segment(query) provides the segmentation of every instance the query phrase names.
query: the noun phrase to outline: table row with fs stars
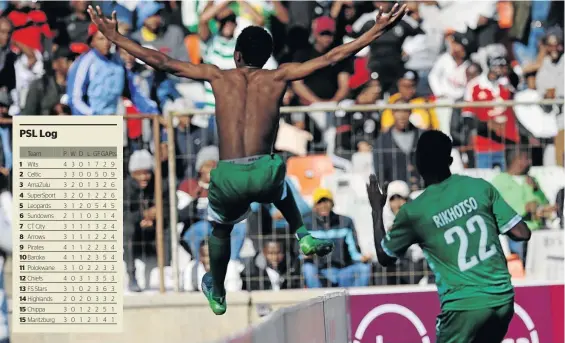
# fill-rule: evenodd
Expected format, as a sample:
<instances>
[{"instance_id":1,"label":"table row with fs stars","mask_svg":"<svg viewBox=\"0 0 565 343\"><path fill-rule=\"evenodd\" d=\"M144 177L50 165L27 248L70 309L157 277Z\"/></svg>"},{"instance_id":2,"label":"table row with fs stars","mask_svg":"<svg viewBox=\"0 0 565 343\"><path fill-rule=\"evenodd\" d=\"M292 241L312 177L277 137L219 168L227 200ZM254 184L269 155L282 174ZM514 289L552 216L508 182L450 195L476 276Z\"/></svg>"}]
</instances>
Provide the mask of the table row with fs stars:
<instances>
[{"instance_id":1,"label":"table row with fs stars","mask_svg":"<svg viewBox=\"0 0 565 343\"><path fill-rule=\"evenodd\" d=\"M123 125L123 118L114 116L68 117L14 117L12 134L13 142L13 263L12 332L121 332L123 325Z\"/></svg>"}]
</instances>

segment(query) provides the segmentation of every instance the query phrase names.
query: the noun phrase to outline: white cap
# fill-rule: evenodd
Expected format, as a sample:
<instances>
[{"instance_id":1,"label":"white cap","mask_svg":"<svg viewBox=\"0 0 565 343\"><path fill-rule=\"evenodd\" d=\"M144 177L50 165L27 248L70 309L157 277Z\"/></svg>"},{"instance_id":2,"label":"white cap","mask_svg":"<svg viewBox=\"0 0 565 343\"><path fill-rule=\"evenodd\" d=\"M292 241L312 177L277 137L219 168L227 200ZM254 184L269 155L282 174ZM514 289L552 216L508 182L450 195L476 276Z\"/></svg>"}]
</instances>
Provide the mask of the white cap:
<instances>
[{"instance_id":1,"label":"white cap","mask_svg":"<svg viewBox=\"0 0 565 343\"><path fill-rule=\"evenodd\" d=\"M397 181L392 181L388 186L387 191L387 195L388 199L392 198L393 196L398 195L406 199L408 199L410 194L410 190L408 185L406 182L399 180L395 180Z\"/></svg>"},{"instance_id":2,"label":"white cap","mask_svg":"<svg viewBox=\"0 0 565 343\"><path fill-rule=\"evenodd\" d=\"M131 173L141 170L149 170L153 171L154 165L154 157L148 150L142 149L144 150L138 150L132 153L132 155L130 156L128 168L130 174Z\"/></svg>"}]
</instances>

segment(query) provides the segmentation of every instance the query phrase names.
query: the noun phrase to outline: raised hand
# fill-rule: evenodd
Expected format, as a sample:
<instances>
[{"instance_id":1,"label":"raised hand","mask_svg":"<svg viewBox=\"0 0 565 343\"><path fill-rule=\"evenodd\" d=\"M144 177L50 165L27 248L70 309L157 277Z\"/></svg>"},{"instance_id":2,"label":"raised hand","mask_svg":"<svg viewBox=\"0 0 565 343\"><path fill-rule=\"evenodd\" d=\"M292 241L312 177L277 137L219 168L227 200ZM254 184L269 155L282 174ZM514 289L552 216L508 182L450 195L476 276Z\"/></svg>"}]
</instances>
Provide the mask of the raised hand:
<instances>
[{"instance_id":1,"label":"raised hand","mask_svg":"<svg viewBox=\"0 0 565 343\"><path fill-rule=\"evenodd\" d=\"M382 7L380 7L375 20L375 26L381 31L385 31L385 32L389 30L400 22L400 21L407 12L407 6L406 4L399 6L397 2L393 7L389 13L383 13Z\"/></svg>"},{"instance_id":2,"label":"raised hand","mask_svg":"<svg viewBox=\"0 0 565 343\"><path fill-rule=\"evenodd\" d=\"M103 15L100 6L97 6L95 10L92 6L89 6L87 10L90 16L91 20L97 27L100 32L107 38L112 41L117 37L118 33L118 22L116 18L116 11L113 10L111 20Z\"/></svg>"},{"instance_id":3,"label":"raised hand","mask_svg":"<svg viewBox=\"0 0 565 343\"><path fill-rule=\"evenodd\" d=\"M382 211L382 209L386 203L387 199L386 188L384 192L380 189L377 178L373 173L370 177L369 184L367 184L367 192L371 206L374 211Z\"/></svg>"}]
</instances>

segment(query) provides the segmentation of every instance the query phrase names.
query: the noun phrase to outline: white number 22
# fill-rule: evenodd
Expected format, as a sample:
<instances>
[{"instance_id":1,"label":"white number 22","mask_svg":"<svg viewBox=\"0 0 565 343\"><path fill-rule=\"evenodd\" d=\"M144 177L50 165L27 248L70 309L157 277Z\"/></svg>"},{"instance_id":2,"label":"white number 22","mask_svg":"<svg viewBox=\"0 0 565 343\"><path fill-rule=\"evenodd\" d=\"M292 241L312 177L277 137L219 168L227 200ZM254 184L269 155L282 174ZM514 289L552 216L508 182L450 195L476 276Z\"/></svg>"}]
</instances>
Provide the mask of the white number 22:
<instances>
[{"instance_id":1,"label":"white number 22","mask_svg":"<svg viewBox=\"0 0 565 343\"><path fill-rule=\"evenodd\" d=\"M480 261L484 261L496 254L496 248L495 244L492 244L487 248L488 229L484 220L481 216L475 215L467 220L466 225L466 230L459 226L453 227L445 231L444 236L447 244L451 244L455 243L455 235L459 236L460 245L458 253L458 263L460 271L465 271L477 265ZM467 252L469 244L468 234L475 234L477 226L480 231L480 238L478 252L478 257L474 255L467 259Z\"/></svg>"}]
</instances>

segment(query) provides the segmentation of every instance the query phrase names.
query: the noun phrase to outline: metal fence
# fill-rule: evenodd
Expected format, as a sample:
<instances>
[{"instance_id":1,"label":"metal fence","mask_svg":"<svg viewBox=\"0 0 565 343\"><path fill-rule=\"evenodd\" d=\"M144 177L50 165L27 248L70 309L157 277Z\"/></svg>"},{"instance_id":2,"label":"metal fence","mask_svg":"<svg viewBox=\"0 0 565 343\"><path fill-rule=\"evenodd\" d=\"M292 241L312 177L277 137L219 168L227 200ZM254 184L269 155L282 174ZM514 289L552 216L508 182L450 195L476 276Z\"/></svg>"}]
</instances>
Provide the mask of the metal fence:
<instances>
[{"instance_id":1,"label":"metal fence","mask_svg":"<svg viewBox=\"0 0 565 343\"><path fill-rule=\"evenodd\" d=\"M252 241L255 252L259 252L266 241L271 240L282 242L283 248L286 252L284 260L287 280L295 280L294 287L306 287L302 271L303 262L297 258L297 254L295 239L286 226L280 227L279 222L273 219L273 215L267 210L261 209L253 213L245 225L247 229L245 241ZM340 111L349 115L359 112L371 112L389 109L393 110L434 109L452 109L534 105L563 105L563 100L543 100L539 102L522 102L506 101L502 102L446 103L378 105L360 105L345 107L316 107L315 111L329 111L331 116ZM421 260L415 263L407 259L394 266L384 269L374 263L369 263L371 275L369 285L415 284L419 282L433 282L431 273L425 261ZM188 116L214 114L209 110L187 110L187 113L174 113L175 119L169 116L168 121L167 135L170 143L177 132L172 125L174 120ZM175 140L177 147L173 147L169 144L169 157L175 153L177 165L187 165L196 160L195 156L183 155L178 153L179 140ZM281 107L281 115L312 111L312 107ZM255 281L257 285L264 285L264 276L244 274L242 276L249 283ZM175 184L172 180L175 176L175 165L169 159L169 182L171 187ZM170 206L171 228L176 227L176 206ZM464 145L458 145L457 150L462 153L472 152L472 146ZM322 276L322 285L330 287L335 286L329 279ZM362 241L366 245L367 241L372 241L372 236L358 236L358 240ZM354 151L342 151L344 159L349 159ZM211 132L204 132L210 137L209 141L216 143L216 138ZM309 151L309 153L323 154L327 153L322 147L321 151ZM171 245L179 245L175 240L175 235L171 235ZM535 147L529 142L524 145L532 151ZM361 228L357 227L357 231L367 232L367 228ZM307 131L315 130L313 122ZM287 159L291 154L280 152ZM365 137L370 143L375 137ZM376 169L382 166L375 160ZM192 175L196 175L197 171L191 170ZM250 260L254 256L244 256ZM175 199L171 196L171 205ZM333 153L340 155L339 150ZM179 265L173 261L172 265ZM190 149L181 149L188 152ZM310 148L315 145L311 143Z\"/></svg>"},{"instance_id":2,"label":"metal fence","mask_svg":"<svg viewBox=\"0 0 565 343\"><path fill-rule=\"evenodd\" d=\"M152 152L154 159L153 179L149 194L144 194L128 183L124 181L124 210L142 213L144 209L155 206L157 214L153 227L149 230L137 230L125 233L124 241L126 253L139 261L135 261L126 257L130 277L141 272L133 267L141 261L145 264L145 283L151 279L150 270L157 274L155 287L161 292L168 290L181 291L187 288L183 281L188 262L185 244L180 236L183 227L206 218L198 218L190 223L179 223L177 190L182 181L197 178L198 174L194 167L199 151L204 146L217 143L217 138L212 130L191 126L189 118L195 115L209 115L211 111L193 110L186 113L177 113L167 118L141 115L123 117L129 123L142 120L145 133L139 137L132 138L124 134L125 143L124 152L124 179L131 179L128 170L129 157L138 149L147 149ZM251 266L257 253L261 251L265 243L272 240L281 244L282 261L285 280L292 284L291 288L304 288L306 284L302 272L303 260L299 259L297 247L294 236L290 234L284 221L278 220L278 214L260 206L243 225L244 243L240 260L245 262L240 266ZM415 284L423 280L431 281L431 274L425 261L413 262L407 259L392 267L382 268L375 263L367 262L370 273L369 285ZM359 106L316 108L316 111L329 111L332 115L339 111L343 113L372 112L388 109L449 109L466 107L544 105L563 105L563 100L544 100L539 102L518 103L510 101L490 103L445 103ZM248 285L254 283L258 289L263 289L268 280L264 275L253 275L245 271L241 274L242 282ZM372 246L372 227L356 227L360 246ZM282 107L281 115L311 111L311 107ZM334 151L334 155L342 153L342 159L348 160L355 151ZM325 155L325 150L314 151L320 147L312 143L310 153ZM328 277L321 277L322 286L335 286ZM473 149L468 146L457 146L461 154ZM0 124L9 124L11 120L1 119ZM372 136L365 138L371 143L376 139ZM379 161L375 161L375 166L379 169ZM370 233L369 237L358 232ZM290 154L282 152L287 159ZM309 130L314 130L314 123ZM130 254L134 249L136 254Z\"/></svg>"}]
</instances>

